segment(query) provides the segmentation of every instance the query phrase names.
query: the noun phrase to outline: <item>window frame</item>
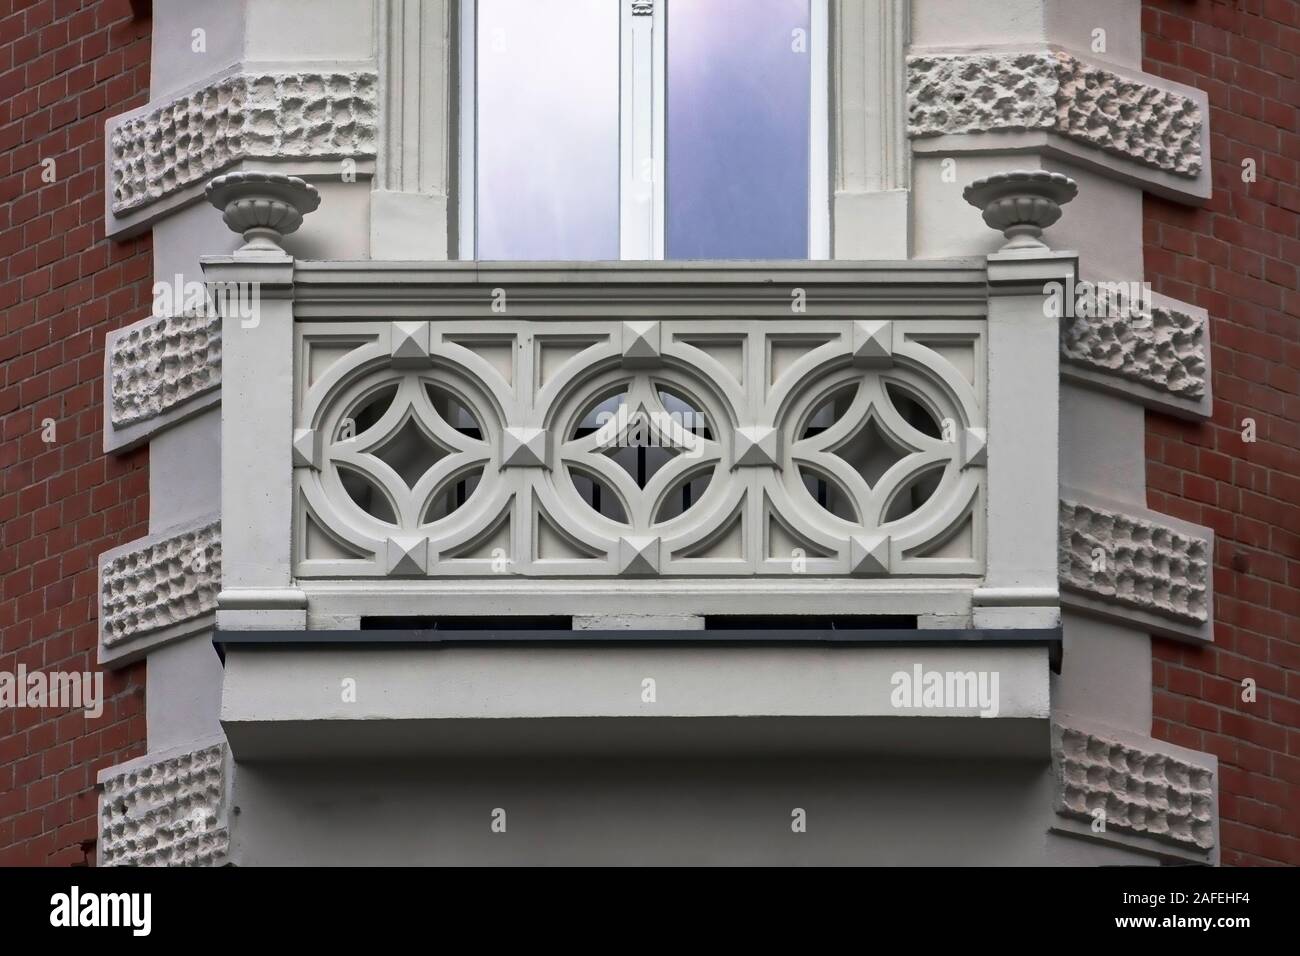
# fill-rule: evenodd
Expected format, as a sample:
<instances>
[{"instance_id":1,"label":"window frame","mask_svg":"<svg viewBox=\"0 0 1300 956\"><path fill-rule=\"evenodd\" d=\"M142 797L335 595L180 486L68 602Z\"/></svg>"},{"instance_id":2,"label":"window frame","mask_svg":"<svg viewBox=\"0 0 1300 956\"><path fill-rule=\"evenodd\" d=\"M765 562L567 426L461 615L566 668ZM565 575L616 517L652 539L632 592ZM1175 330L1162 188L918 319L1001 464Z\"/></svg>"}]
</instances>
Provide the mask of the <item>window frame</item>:
<instances>
[{"instance_id":1,"label":"window frame","mask_svg":"<svg viewBox=\"0 0 1300 956\"><path fill-rule=\"evenodd\" d=\"M667 0L620 0L619 216L620 253L618 261L660 261L665 259L666 61ZM808 256L797 261L830 259L829 84L829 0L810 0L808 49L810 77ZM458 204L457 260L477 259L477 0L459 0L458 167L461 200ZM648 189L643 187L645 169L652 171Z\"/></svg>"}]
</instances>

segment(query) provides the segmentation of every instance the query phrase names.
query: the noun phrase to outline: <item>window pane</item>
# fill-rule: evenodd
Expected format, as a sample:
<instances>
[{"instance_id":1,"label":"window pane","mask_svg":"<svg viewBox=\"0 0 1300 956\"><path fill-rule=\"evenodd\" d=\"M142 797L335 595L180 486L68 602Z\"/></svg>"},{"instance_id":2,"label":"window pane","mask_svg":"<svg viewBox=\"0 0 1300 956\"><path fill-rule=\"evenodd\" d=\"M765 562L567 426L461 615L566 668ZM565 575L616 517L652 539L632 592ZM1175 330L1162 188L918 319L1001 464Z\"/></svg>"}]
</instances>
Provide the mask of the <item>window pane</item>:
<instances>
[{"instance_id":1,"label":"window pane","mask_svg":"<svg viewBox=\"0 0 1300 956\"><path fill-rule=\"evenodd\" d=\"M809 135L810 107L809 0L669 0L667 8L666 251L668 258L805 258L808 254Z\"/></svg>"},{"instance_id":2,"label":"window pane","mask_svg":"<svg viewBox=\"0 0 1300 956\"><path fill-rule=\"evenodd\" d=\"M617 259L619 255L619 120L619 4L610 0L479 0L477 7L477 257L485 259Z\"/></svg>"}]
</instances>

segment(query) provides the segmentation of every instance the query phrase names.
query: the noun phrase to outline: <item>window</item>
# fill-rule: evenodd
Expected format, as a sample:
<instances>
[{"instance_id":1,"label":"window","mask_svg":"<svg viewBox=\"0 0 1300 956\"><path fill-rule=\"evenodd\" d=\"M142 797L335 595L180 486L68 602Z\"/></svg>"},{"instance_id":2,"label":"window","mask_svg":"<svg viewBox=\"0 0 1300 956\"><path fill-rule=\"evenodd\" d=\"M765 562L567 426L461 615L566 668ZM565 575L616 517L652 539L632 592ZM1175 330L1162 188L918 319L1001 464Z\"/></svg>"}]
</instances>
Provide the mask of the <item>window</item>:
<instances>
[{"instance_id":1,"label":"window","mask_svg":"<svg viewBox=\"0 0 1300 956\"><path fill-rule=\"evenodd\" d=\"M826 124L826 0L462 0L461 167L461 258L538 260L669 259L795 259L827 257L829 241Z\"/></svg>"},{"instance_id":2,"label":"window","mask_svg":"<svg viewBox=\"0 0 1300 956\"><path fill-rule=\"evenodd\" d=\"M480 0L478 13L477 74L477 244L485 259L619 259L619 21L617 4L608 0Z\"/></svg>"}]
</instances>

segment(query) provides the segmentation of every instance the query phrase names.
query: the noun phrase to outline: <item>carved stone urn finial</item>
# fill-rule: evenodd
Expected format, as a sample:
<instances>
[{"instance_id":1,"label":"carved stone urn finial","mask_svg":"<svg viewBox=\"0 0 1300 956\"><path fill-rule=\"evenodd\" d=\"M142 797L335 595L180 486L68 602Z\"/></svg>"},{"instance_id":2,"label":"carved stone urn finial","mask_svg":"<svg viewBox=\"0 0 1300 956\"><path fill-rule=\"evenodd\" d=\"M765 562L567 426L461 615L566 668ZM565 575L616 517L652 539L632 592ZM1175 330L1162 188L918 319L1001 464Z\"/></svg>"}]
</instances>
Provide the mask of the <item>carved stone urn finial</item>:
<instances>
[{"instance_id":1,"label":"carved stone urn finial","mask_svg":"<svg viewBox=\"0 0 1300 956\"><path fill-rule=\"evenodd\" d=\"M229 228L242 235L246 242L237 253L261 252L282 253L281 239L299 228L305 215L318 208L321 199L318 190L301 178L280 173L256 170L231 172L214 178L207 184L205 192L208 202L224 213L223 220Z\"/></svg>"},{"instance_id":2,"label":"carved stone urn finial","mask_svg":"<svg viewBox=\"0 0 1300 956\"><path fill-rule=\"evenodd\" d=\"M967 202L980 209L986 225L1002 232L1008 240L1001 251L1047 249L1041 238L1042 232L1059 220L1062 213L1061 206L1074 199L1078 192L1077 183L1063 174L1039 170L1013 170L976 180L965 188L963 195Z\"/></svg>"}]
</instances>

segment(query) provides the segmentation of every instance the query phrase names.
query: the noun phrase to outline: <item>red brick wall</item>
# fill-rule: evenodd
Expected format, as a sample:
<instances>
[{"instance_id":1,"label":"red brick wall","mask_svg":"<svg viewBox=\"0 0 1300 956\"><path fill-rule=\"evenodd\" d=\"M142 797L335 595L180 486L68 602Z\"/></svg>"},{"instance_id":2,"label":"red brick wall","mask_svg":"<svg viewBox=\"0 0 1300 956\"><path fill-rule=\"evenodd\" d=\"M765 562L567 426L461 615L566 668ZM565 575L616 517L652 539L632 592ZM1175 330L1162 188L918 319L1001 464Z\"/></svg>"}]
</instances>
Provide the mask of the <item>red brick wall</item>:
<instances>
[{"instance_id":1,"label":"red brick wall","mask_svg":"<svg viewBox=\"0 0 1300 956\"><path fill-rule=\"evenodd\" d=\"M1148 494L1150 507L1215 529L1215 645L1202 650L1154 640L1154 735L1217 755L1220 762L1222 842L1224 864L1300 864L1300 293L1296 282L1300 254L1300 137L1297 126L1300 3L1295 0L1143 0L1144 69L1208 91L1211 109L1214 199L1199 210L1148 196L1144 209L1145 276L1158 291L1207 308L1211 314L1214 405L1212 422L1193 424L1147 413ZM1254 678L1259 696L1253 704L1241 701L1241 680ZM1243 442L1243 419L1256 421L1257 442ZM1244 159L1255 160L1256 182L1243 182Z\"/></svg>"},{"instance_id":2,"label":"red brick wall","mask_svg":"<svg viewBox=\"0 0 1300 956\"><path fill-rule=\"evenodd\" d=\"M85 671L95 667L97 640L97 557L102 551L148 533L148 449L117 457L102 454L102 384L104 333L142 318L149 312L152 265L150 236L119 243L104 238L104 119L148 101L150 21L133 19L127 0L0 0L0 391L0 670ZM92 863L97 830L95 776L99 769L145 752L144 664L105 675L105 713L92 722L80 711L0 708L0 865ZM55 442L42 441L42 421L55 420ZM54 158L54 183L42 181L45 158Z\"/></svg>"}]
</instances>

